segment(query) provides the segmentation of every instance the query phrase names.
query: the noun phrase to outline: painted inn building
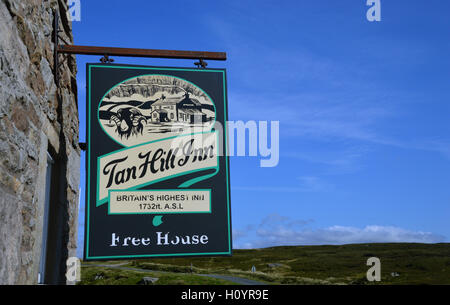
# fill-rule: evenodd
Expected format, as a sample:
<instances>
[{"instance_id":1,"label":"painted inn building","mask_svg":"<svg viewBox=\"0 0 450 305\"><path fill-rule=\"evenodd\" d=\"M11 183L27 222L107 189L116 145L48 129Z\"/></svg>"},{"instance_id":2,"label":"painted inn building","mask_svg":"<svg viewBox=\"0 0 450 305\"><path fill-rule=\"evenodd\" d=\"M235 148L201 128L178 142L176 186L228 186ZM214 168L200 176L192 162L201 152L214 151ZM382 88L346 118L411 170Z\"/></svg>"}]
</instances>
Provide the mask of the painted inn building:
<instances>
[{"instance_id":1,"label":"painted inn building","mask_svg":"<svg viewBox=\"0 0 450 305\"><path fill-rule=\"evenodd\" d=\"M187 91L183 97L170 97L170 98L163 96L151 105L151 121L156 123L165 122L177 122L191 124L195 122L202 122L206 121L206 115L202 111L202 105L196 98L191 98Z\"/></svg>"}]
</instances>

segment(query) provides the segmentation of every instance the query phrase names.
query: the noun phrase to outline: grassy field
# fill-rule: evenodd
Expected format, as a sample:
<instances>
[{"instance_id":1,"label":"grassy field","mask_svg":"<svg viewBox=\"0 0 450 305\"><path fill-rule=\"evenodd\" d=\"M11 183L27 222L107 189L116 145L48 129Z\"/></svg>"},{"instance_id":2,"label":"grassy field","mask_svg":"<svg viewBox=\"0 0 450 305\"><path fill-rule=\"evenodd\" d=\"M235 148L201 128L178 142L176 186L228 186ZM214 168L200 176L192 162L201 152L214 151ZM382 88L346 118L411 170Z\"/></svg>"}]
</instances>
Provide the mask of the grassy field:
<instances>
[{"instance_id":1,"label":"grassy field","mask_svg":"<svg viewBox=\"0 0 450 305\"><path fill-rule=\"evenodd\" d=\"M144 277L148 277L159 278L153 285L232 285L233 283L228 281L190 274L173 272L164 273L151 271L149 272L143 272L103 267L82 267L82 281L78 284L83 285L139 285Z\"/></svg>"},{"instance_id":2,"label":"grassy field","mask_svg":"<svg viewBox=\"0 0 450 305\"><path fill-rule=\"evenodd\" d=\"M82 267L82 284L137 284L143 276L159 277L157 284L231 284L231 282L199 276L195 274L219 274L236 276L260 281L269 284L412 284L450 284L450 244L417 244L403 243L381 244L361 244L330 246L292 246L245 250L234 250L232 257L202 257L147 259L128 261L127 266L135 268L150 270L148 274L126 270L117 270L95 267ZM365 265L368 257L378 257L381 261L381 282L367 282L366 273L370 267ZM252 265L256 267L256 272L251 272Z\"/></svg>"}]
</instances>

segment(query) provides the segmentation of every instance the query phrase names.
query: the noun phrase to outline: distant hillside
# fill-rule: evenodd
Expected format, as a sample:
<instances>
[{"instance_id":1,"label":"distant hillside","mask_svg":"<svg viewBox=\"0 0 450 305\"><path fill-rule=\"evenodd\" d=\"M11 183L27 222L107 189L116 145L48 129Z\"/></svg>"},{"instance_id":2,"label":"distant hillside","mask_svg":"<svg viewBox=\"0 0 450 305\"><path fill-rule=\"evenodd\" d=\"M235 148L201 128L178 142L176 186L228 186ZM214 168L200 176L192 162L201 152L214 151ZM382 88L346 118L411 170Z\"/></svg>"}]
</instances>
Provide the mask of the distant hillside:
<instances>
[{"instance_id":1,"label":"distant hillside","mask_svg":"<svg viewBox=\"0 0 450 305\"><path fill-rule=\"evenodd\" d=\"M198 257L131 260L128 265L138 268L155 271L178 272L185 272L232 275L261 281L271 284L450 284L450 243L434 244L394 243L386 244L373 244L334 245L324 246L288 246L246 250L234 250L232 257ZM366 273L369 268L366 264L368 257L378 257L381 261L381 282L373 283L366 281ZM252 266L255 266L256 272L251 272Z\"/></svg>"},{"instance_id":2,"label":"distant hillside","mask_svg":"<svg viewBox=\"0 0 450 305\"><path fill-rule=\"evenodd\" d=\"M99 118L103 120L109 120L111 116L116 113L118 109L123 107L130 106L135 107L142 110L150 110L153 103L154 103L158 100L150 100L144 101L130 100L125 102L123 101L117 102L111 101L107 101L103 100L100 106L99 113ZM205 104L201 104L202 110L208 110L214 112L215 110L213 105Z\"/></svg>"},{"instance_id":3,"label":"distant hillside","mask_svg":"<svg viewBox=\"0 0 450 305\"><path fill-rule=\"evenodd\" d=\"M202 90L193 84L180 79L169 76L158 75L150 75L146 76L141 76L127 81L111 89L106 96L107 100L114 97L130 97L135 94L141 95L145 98L153 97L157 92L164 92L168 95L177 95L182 94L187 91L198 97L208 98Z\"/></svg>"},{"instance_id":4,"label":"distant hillside","mask_svg":"<svg viewBox=\"0 0 450 305\"><path fill-rule=\"evenodd\" d=\"M112 115L116 113L119 108L123 108L125 104L125 106L130 106L138 108L138 109L147 110L151 109L151 105L155 102L151 100L142 102L143 101L129 100L131 101L124 102L120 102L102 101L99 111L99 118L105 120L109 120L111 116Z\"/></svg>"}]
</instances>

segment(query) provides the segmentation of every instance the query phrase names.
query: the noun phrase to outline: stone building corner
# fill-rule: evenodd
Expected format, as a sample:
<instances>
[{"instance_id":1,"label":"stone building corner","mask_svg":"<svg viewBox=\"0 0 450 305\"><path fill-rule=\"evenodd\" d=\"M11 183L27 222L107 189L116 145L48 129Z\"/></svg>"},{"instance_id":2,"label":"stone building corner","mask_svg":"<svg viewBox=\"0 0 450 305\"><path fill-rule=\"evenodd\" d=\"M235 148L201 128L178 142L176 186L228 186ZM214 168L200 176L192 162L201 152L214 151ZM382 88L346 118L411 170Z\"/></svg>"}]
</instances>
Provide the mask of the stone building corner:
<instances>
[{"instance_id":1,"label":"stone building corner","mask_svg":"<svg viewBox=\"0 0 450 305\"><path fill-rule=\"evenodd\" d=\"M80 163L78 107L76 77L77 70L75 56L68 56L58 69L60 77L59 84L55 83L54 66L53 20L55 11L59 12L61 35L68 43L73 41L70 21L67 17L67 3L62 0L29 0L0 0L0 218L0 284L37 284L42 264L43 240L47 246L45 283L56 284L65 284L65 264L67 257L76 256ZM51 187L48 188L48 161L52 159ZM49 217L46 232L45 214ZM46 213L46 201L49 205Z\"/></svg>"}]
</instances>

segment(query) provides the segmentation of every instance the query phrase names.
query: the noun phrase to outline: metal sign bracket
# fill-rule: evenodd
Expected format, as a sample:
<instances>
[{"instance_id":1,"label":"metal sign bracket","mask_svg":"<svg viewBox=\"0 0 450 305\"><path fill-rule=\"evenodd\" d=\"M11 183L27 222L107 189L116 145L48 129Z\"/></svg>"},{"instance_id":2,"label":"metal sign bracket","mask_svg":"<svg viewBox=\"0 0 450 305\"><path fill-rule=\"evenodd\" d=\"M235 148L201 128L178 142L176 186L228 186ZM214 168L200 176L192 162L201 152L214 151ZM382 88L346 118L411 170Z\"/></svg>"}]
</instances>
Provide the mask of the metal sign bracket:
<instances>
[{"instance_id":1,"label":"metal sign bracket","mask_svg":"<svg viewBox=\"0 0 450 305\"><path fill-rule=\"evenodd\" d=\"M170 50L152 49L123 48L115 47L82 46L68 44L59 34L59 16L57 11L55 11L54 18L54 39L53 37L54 44L55 76L58 82L57 68L59 65L59 54L98 55L103 57L99 60L104 63L112 63L113 61L109 56L137 57L154 58L183 59L188 59L199 60L193 63L200 68L206 68L208 64L205 60L217 60L224 61L228 58L225 52L195 51ZM63 45L60 44L60 39L65 44Z\"/></svg>"},{"instance_id":2,"label":"metal sign bracket","mask_svg":"<svg viewBox=\"0 0 450 305\"><path fill-rule=\"evenodd\" d=\"M138 49L109 47L83 46L71 45L59 34L63 32L59 27L59 14L56 9L54 13L53 32L54 54L54 65L53 65L56 87L59 88L60 75L59 74L59 69L71 55L95 55L102 56L99 61L105 64L109 64L114 62L114 59L109 56L137 57L154 58L184 59L188 59L199 60L193 63L200 69L205 69L208 64L205 60L217 60L224 61L228 58L225 52L191 51L169 50L147 49ZM85 143L79 143L82 150L86 149ZM59 54L65 55L64 57L60 62ZM60 44L61 40L65 45Z\"/></svg>"}]
</instances>

